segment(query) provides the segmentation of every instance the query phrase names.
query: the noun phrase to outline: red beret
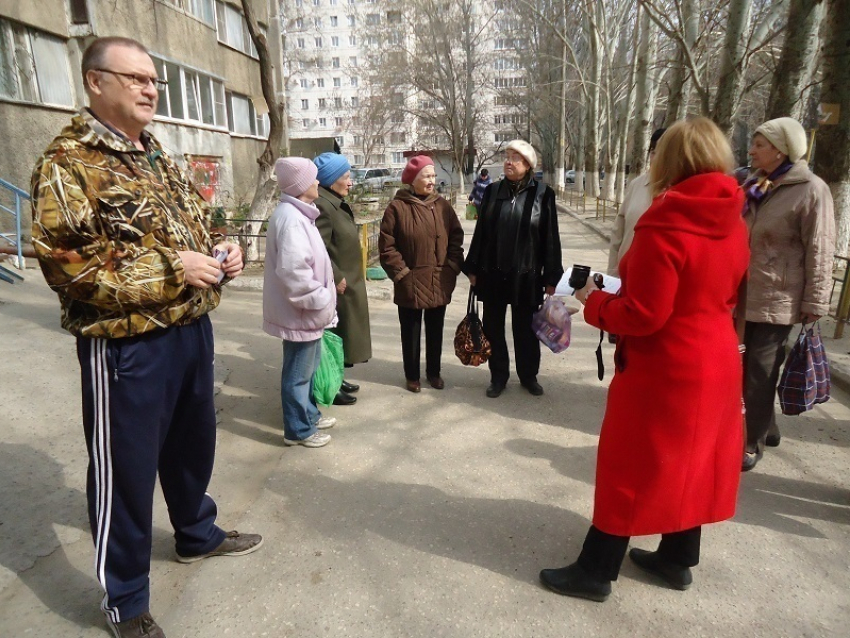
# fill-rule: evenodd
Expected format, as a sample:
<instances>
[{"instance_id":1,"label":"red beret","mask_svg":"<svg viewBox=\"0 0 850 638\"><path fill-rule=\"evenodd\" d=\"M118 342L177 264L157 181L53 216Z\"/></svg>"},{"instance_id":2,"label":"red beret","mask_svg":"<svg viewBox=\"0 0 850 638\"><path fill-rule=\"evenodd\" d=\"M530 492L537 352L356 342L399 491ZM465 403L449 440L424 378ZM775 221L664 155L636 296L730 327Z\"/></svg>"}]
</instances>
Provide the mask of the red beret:
<instances>
[{"instance_id":1,"label":"red beret","mask_svg":"<svg viewBox=\"0 0 850 638\"><path fill-rule=\"evenodd\" d=\"M418 155L410 158L401 175L401 180L403 184L411 184L421 170L428 166L434 166L434 162L428 155Z\"/></svg>"}]
</instances>

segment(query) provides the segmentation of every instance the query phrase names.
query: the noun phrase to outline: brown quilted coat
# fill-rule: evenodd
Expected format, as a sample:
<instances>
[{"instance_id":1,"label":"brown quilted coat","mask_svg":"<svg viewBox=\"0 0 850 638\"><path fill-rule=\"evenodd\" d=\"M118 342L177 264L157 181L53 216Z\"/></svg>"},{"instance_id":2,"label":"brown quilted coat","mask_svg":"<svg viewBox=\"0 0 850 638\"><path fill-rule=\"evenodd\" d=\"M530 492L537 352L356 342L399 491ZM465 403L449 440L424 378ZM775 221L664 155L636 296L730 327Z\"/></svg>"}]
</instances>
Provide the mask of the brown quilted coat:
<instances>
[{"instance_id":1,"label":"brown quilted coat","mask_svg":"<svg viewBox=\"0 0 850 638\"><path fill-rule=\"evenodd\" d=\"M386 209L381 223L379 240L380 262L394 283L394 302L399 306L420 309L435 308L449 304L463 260L463 231L455 211L445 199L435 193L420 201L410 190L400 189Z\"/></svg>"}]
</instances>

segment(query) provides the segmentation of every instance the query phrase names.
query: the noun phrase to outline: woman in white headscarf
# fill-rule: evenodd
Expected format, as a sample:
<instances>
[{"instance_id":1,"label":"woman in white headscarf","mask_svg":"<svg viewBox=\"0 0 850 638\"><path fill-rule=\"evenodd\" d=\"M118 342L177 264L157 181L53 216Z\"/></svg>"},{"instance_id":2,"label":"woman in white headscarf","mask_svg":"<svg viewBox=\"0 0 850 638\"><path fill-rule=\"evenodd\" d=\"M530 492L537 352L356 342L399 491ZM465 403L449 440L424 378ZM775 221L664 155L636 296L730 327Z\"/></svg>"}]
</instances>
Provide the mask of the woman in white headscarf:
<instances>
[{"instance_id":1,"label":"woman in white headscarf","mask_svg":"<svg viewBox=\"0 0 850 638\"><path fill-rule=\"evenodd\" d=\"M762 456L765 446L779 446L780 436L775 419L774 403L779 374L785 353L785 344L794 324L814 322L828 313L835 242L835 228L832 197L828 186L809 170L805 156L807 151L806 134L801 124L792 118L784 117L765 122L756 129L749 151L753 172L744 185L746 197L744 216L750 231L751 256L746 311L745 347L745 393L747 438L742 467L743 471L752 470Z\"/></svg>"}]
</instances>

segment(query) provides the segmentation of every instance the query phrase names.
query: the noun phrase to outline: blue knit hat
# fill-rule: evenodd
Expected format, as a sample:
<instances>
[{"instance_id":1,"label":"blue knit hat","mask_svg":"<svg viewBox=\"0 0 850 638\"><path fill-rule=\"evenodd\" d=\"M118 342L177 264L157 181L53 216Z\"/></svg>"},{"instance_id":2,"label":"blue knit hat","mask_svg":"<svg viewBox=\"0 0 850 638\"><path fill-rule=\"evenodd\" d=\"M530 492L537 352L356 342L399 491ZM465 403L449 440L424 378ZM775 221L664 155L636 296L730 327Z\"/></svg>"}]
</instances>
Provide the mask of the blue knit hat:
<instances>
[{"instance_id":1,"label":"blue knit hat","mask_svg":"<svg viewBox=\"0 0 850 638\"><path fill-rule=\"evenodd\" d=\"M313 160L318 170L317 178L322 186L327 188L337 181L341 176L351 169L350 163L343 155L330 152L324 152Z\"/></svg>"}]
</instances>

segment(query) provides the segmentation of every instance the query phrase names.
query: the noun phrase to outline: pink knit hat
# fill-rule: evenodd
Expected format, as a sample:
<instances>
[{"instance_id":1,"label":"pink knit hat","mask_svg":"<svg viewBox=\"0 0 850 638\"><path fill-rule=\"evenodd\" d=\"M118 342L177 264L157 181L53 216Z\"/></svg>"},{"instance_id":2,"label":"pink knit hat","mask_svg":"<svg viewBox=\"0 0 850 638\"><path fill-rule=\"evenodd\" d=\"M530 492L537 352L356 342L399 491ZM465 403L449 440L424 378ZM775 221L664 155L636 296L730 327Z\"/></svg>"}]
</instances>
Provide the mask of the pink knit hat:
<instances>
[{"instance_id":1,"label":"pink knit hat","mask_svg":"<svg viewBox=\"0 0 850 638\"><path fill-rule=\"evenodd\" d=\"M401 180L403 184L411 184L421 170L428 166L434 166L434 161L428 155L418 155L410 158L401 175Z\"/></svg>"},{"instance_id":2,"label":"pink knit hat","mask_svg":"<svg viewBox=\"0 0 850 638\"><path fill-rule=\"evenodd\" d=\"M311 160L300 157L284 157L277 160L275 164L275 170L280 190L284 193L293 197L298 197L308 190L316 181L318 169Z\"/></svg>"}]
</instances>

